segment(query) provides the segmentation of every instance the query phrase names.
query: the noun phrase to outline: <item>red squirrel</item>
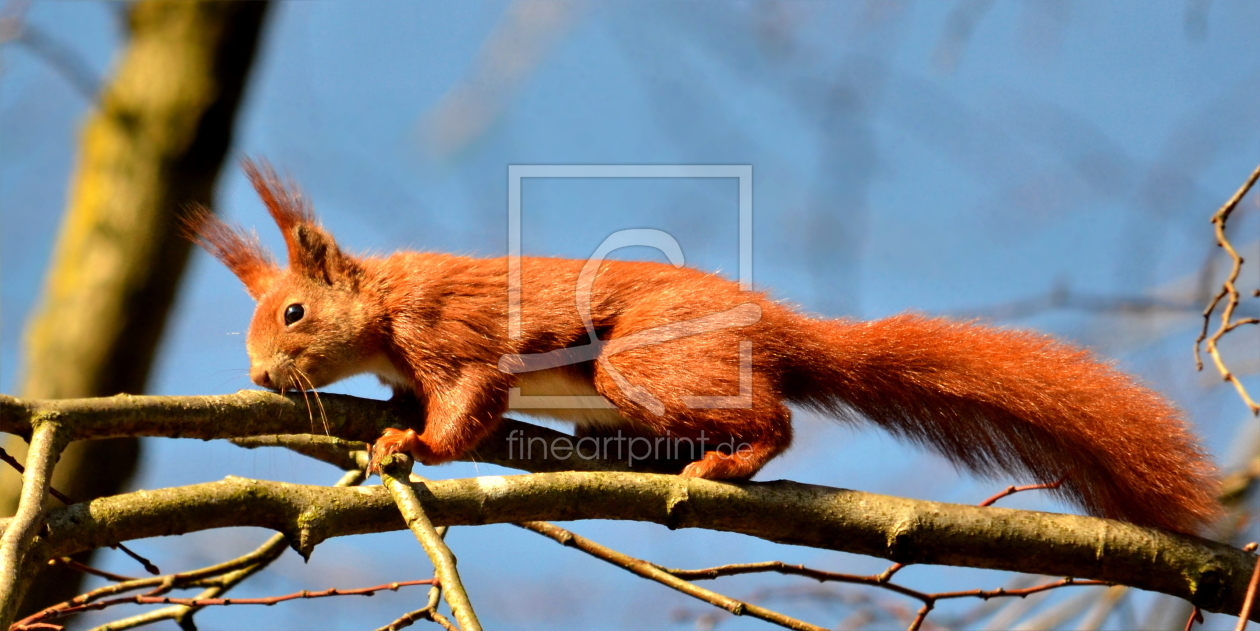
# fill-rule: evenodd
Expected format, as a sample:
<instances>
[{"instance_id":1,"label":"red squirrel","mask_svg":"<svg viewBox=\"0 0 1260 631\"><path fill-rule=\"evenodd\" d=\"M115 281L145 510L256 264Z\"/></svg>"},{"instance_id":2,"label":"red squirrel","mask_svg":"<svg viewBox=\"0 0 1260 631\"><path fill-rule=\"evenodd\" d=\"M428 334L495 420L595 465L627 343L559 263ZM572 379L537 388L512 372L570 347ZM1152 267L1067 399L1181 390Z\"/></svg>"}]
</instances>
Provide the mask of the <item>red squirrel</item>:
<instances>
[{"instance_id":1,"label":"red squirrel","mask_svg":"<svg viewBox=\"0 0 1260 631\"><path fill-rule=\"evenodd\" d=\"M1214 469L1176 409L1158 395L1082 350L1033 333L917 315L900 315L872 322L814 319L715 274L660 263L521 258L516 293L509 295L509 259L412 252L360 257L345 253L321 226L299 191L269 168L245 160L244 169L287 242L288 269L279 268L255 238L201 210L188 221L193 238L237 275L257 304L247 338L252 382L273 390L312 390L356 374L373 373L400 395L416 396L424 413L411 430L388 429L373 447L373 464L388 454L406 452L430 466L460 458L493 430L515 394L580 395L607 404L533 411L576 423L580 435L623 430L632 434L739 442L739 450L710 450L688 464L680 475L720 480L747 480L792 443L791 404L821 410L845 421L869 420L893 434L941 453L958 465L981 474L1007 473L1046 482L1064 478L1058 492L1093 514L1191 534L1219 515Z\"/></svg>"}]
</instances>

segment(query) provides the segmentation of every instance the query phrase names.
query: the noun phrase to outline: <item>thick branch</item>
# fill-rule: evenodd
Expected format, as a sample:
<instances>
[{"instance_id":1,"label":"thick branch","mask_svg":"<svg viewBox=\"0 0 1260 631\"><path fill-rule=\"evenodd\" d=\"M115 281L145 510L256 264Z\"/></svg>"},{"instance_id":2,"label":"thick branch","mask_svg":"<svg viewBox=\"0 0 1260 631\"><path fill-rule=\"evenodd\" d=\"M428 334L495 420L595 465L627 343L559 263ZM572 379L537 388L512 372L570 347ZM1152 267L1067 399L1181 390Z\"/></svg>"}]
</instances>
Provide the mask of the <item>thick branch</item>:
<instances>
[{"instance_id":1,"label":"thick branch","mask_svg":"<svg viewBox=\"0 0 1260 631\"><path fill-rule=\"evenodd\" d=\"M240 438L281 434L305 434L311 430L306 401L298 394L282 395L264 391L246 390L231 395L171 397L118 395L113 397L57 400L24 400L0 394L0 431L27 436L33 420L44 418L57 419L72 440L135 436L197 438L202 439ZM580 458L572 453L568 459L547 458L543 450L535 450L532 458L524 458L522 446L531 440L551 441L570 436L554 430L505 418L496 431L481 442L477 450L465 458L530 471L618 471L677 472L668 463L612 461ZM374 442L385 427L423 427L417 406L341 395L320 394L330 434L343 440ZM260 446L263 441L243 441L246 446Z\"/></svg>"},{"instance_id":2,"label":"thick branch","mask_svg":"<svg viewBox=\"0 0 1260 631\"><path fill-rule=\"evenodd\" d=\"M926 502L783 481L736 484L649 474L571 472L440 481L414 487L435 525L461 525L550 520L610 519L648 521L674 528L699 528L742 533L775 542L857 553L908 563L956 565L1103 580L1182 597L1209 611L1238 612L1241 607L1256 557L1226 545L1103 519L996 508ZM229 478L219 482L115 496L51 511L46 519L50 533L37 541L44 560L117 541L235 526L265 527L285 533L298 552L308 556L316 544L330 537L401 529L406 527L387 491L380 487L343 489Z\"/></svg>"}]
</instances>

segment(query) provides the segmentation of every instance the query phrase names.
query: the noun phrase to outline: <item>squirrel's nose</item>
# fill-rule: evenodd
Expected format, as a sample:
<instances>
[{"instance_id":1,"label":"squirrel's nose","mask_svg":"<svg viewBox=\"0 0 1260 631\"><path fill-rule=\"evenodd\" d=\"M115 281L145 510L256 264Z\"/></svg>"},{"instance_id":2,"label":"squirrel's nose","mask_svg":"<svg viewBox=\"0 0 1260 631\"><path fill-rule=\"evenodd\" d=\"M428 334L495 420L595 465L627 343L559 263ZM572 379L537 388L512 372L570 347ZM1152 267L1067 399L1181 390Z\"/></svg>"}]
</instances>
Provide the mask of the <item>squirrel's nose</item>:
<instances>
[{"instance_id":1,"label":"squirrel's nose","mask_svg":"<svg viewBox=\"0 0 1260 631\"><path fill-rule=\"evenodd\" d=\"M268 371L264 369L257 369L251 368L250 375L252 381L258 386L269 389L275 389L275 386Z\"/></svg>"}]
</instances>

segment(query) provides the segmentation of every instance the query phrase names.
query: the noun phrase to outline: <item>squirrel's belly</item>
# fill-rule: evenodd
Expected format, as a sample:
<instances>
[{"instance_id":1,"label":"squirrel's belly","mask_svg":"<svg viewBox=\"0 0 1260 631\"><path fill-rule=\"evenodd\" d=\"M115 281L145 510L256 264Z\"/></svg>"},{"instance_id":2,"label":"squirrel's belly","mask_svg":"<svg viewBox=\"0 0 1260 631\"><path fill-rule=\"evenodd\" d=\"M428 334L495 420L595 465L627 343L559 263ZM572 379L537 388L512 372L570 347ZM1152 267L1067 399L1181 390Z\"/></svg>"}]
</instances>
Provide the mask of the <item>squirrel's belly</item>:
<instances>
[{"instance_id":1,"label":"squirrel's belly","mask_svg":"<svg viewBox=\"0 0 1260 631\"><path fill-rule=\"evenodd\" d=\"M590 378L563 367L518 374L516 387L511 389L509 397L509 409L525 414L549 417L577 424L616 427L630 423L620 415L614 405L597 392Z\"/></svg>"}]
</instances>

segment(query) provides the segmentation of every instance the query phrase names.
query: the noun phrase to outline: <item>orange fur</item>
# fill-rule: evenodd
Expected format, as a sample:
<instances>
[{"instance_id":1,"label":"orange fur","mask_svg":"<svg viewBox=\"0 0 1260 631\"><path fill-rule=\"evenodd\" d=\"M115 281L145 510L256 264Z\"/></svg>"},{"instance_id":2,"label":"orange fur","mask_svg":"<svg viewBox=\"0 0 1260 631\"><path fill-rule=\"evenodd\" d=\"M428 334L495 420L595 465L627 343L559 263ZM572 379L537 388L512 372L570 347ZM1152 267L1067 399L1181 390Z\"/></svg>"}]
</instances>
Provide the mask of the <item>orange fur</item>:
<instances>
[{"instance_id":1,"label":"orange fur","mask_svg":"<svg viewBox=\"0 0 1260 631\"><path fill-rule=\"evenodd\" d=\"M255 242L206 215L191 224L201 243L240 277L258 303L248 338L252 379L266 387L306 391L357 373L374 373L401 394L417 396L426 416L414 429L389 431L374 447L374 459L404 450L429 465L457 459L491 432L507 408L511 386L597 392L613 404L614 410L543 410L553 416L579 422L579 433L596 434L620 427L632 434L734 440L748 446L735 456L710 451L683 469L683 475L720 479L746 479L789 446L792 436L788 402L814 407L848 420L867 419L895 434L935 450L976 473L991 475L1002 472L1046 482L1067 476L1060 492L1093 514L1185 532L1195 532L1217 514L1214 471L1178 413L1161 397L1082 351L1039 335L907 314L870 323L811 319L716 275L654 263L603 261L593 285L590 317L602 343L601 359L535 373L511 374L512 357L575 348L591 343L574 299L583 260L522 258L521 336L508 337L508 261L411 252L363 258L346 255L317 223L305 201L270 170L246 162L246 170L287 240L289 269L277 270ZM687 397L740 394L741 340L752 342L750 405L698 408ZM645 345L634 341L668 330L677 334ZM286 324L285 314L294 305L302 306L302 318ZM749 308L760 315L753 321L733 315Z\"/></svg>"}]
</instances>

